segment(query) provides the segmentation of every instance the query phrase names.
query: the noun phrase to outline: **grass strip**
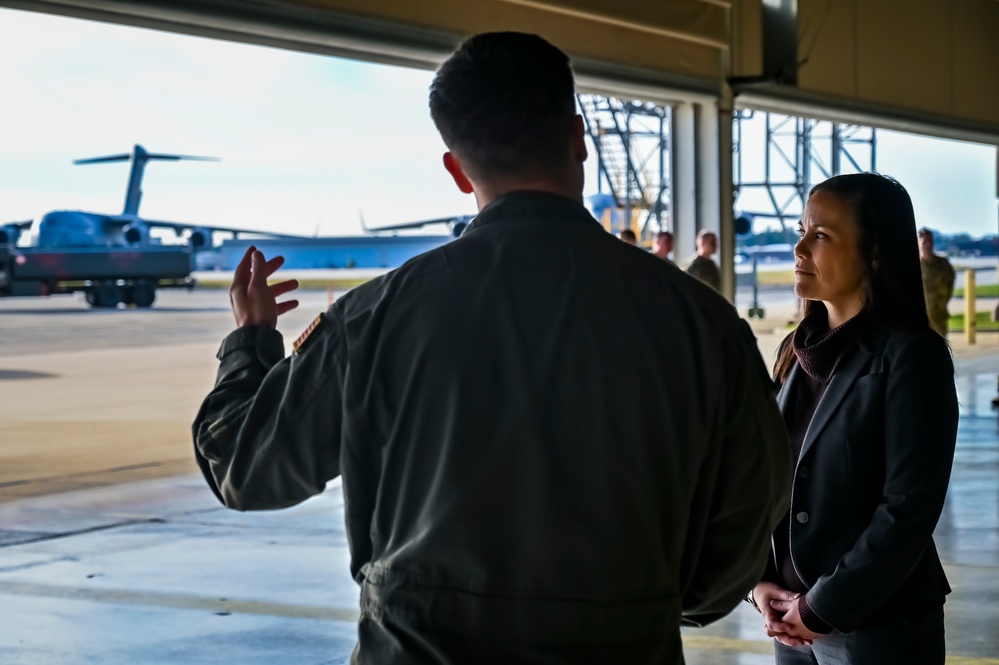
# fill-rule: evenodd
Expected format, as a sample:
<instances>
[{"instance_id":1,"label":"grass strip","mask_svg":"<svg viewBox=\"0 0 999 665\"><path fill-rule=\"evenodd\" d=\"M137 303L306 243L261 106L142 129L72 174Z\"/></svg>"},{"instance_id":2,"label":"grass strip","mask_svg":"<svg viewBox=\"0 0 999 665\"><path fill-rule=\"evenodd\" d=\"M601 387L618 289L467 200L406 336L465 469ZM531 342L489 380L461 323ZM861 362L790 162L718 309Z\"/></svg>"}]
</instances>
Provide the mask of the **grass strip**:
<instances>
[{"instance_id":1,"label":"grass strip","mask_svg":"<svg viewBox=\"0 0 999 665\"><path fill-rule=\"evenodd\" d=\"M978 331L999 331L999 322L992 321L992 312L988 311L978 311L976 314L976 327ZM962 312L961 314L951 315L948 322L948 328L949 332L959 332L964 330L964 325L965 317Z\"/></svg>"},{"instance_id":2,"label":"grass strip","mask_svg":"<svg viewBox=\"0 0 999 665\"><path fill-rule=\"evenodd\" d=\"M976 285L975 294L976 292L976 297L981 297L992 298L999 297L999 283L995 284ZM965 290L963 286L955 289L953 296L955 298L963 298L965 294Z\"/></svg>"}]
</instances>

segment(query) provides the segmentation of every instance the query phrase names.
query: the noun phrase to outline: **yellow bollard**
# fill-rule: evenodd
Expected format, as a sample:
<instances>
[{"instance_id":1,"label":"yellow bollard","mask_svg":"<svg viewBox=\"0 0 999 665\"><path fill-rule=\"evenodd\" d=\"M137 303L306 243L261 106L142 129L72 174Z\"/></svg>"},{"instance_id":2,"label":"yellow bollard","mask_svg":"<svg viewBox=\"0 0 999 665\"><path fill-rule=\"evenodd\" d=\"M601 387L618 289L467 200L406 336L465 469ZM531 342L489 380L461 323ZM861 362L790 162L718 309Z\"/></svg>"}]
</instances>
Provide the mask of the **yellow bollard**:
<instances>
[{"instance_id":1,"label":"yellow bollard","mask_svg":"<svg viewBox=\"0 0 999 665\"><path fill-rule=\"evenodd\" d=\"M970 345L975 345L977 324L976 317L977 313L976 308L976 277L974 269L965 269L965 341Z\"/></svg>"}]
</instances>

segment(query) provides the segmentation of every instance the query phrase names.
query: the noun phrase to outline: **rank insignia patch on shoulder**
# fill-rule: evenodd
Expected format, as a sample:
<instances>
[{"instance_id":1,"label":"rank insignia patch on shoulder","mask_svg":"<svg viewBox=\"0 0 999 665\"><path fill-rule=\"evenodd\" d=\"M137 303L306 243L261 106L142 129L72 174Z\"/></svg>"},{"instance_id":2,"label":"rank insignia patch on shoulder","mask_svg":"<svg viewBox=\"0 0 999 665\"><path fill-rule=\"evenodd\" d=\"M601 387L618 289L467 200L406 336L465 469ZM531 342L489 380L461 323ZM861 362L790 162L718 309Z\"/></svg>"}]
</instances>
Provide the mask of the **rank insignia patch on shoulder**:
<instances>
[{"instance_id":1,"label":"rank insignia patch on shoulder","mask_svg":"<svg viewBox=\"0 0 999 665\"><path fill-rule=\"evenodd\" d=\"M313 332L318 329L324 320L325 316L321 312L295 341L292 346L293 350L293 353L297 354L302 348Z\"/></svg>"}]
</instances>

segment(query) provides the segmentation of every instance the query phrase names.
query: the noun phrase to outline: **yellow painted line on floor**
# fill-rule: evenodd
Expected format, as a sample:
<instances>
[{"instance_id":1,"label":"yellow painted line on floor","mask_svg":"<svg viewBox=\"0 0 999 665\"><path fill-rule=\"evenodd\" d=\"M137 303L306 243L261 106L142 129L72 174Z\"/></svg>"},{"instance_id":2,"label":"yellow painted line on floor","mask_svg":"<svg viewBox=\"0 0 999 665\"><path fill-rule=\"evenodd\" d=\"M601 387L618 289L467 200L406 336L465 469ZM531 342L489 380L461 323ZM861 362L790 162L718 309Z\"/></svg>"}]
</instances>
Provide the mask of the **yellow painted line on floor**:
<instances>
[{"instance_id":1,"label":"yellow painted line on floor","mask_svg":"<svg viewBox=\"0 0 999 665\"><path fill-rule=\"evenodd\" d=\"M0 594L96 602L206 611L216 613L245 614L351 622L357 622L360 612L355 609L276 603L169 593L89 588L5 581L0 583Z\"/></svg>"},{"instance_id":2,"label":"yellow painted line on floor","mask_svg":"<svg viewBox=\"0 0 999 665\"><path fill-rule=\"evenodd\" d=\"M766 654L773 654L774 650L771 640L752 640L701 635L692 635L684 633L682 637L685 649L712 651L729 651L741 653Z\"/></svg>"},{"instance_id":3,"label":"yellow painted line on floor","mask_svg":"<svg viewBox=\"0 0 999 665\"><path fill-rule=\"evenodd\" d=\"M701 651L721 651L769 655L773 654L772 642L761 640L752 640L714 636L683 634L682 636L685 649ZM947 655L946 665L999 665L999 658L984 658L954 655Z\"/></svg>"}]
</instances>

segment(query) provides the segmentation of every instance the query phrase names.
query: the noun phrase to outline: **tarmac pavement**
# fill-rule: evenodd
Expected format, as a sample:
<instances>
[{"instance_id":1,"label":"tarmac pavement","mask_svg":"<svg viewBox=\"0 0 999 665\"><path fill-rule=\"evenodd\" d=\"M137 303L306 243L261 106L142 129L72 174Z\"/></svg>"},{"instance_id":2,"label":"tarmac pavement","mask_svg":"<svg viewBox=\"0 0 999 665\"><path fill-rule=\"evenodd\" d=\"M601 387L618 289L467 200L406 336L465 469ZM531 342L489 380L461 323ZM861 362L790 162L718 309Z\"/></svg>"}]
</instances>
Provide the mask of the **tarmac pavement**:
<instances>
[{"instance_id":1,"label":"tarmac pavement","mask_svg":"<svg viewBox=\"0 0 999 665\"><path fill-rule=\"evenodd\" d=\"M232 324L225 291L165 294L154 311L86 312L75 300L0 301L0 557L0 664L271 663L333 664L347 662L354 643L359 591L349 575L341 490L337 481L322 495L285 511L241 514L221 508L194 468L189 427L200 400L214 382L215 351ZM975 347L952 335L962 416L954 480L936 538L955 591L947 603L950 663L999 665L999 428L990 404L999 370L999 334L980 333ZM747 604L708 629L684 632L687 661L693 665L773 663L772 647L755 612ZM792 304L767 306L767 318L750 320L768 367L794 313ZM303 293L303 308L282 321L288 343L329 300L324 292Z\"/></svg>"}]
</instances>

